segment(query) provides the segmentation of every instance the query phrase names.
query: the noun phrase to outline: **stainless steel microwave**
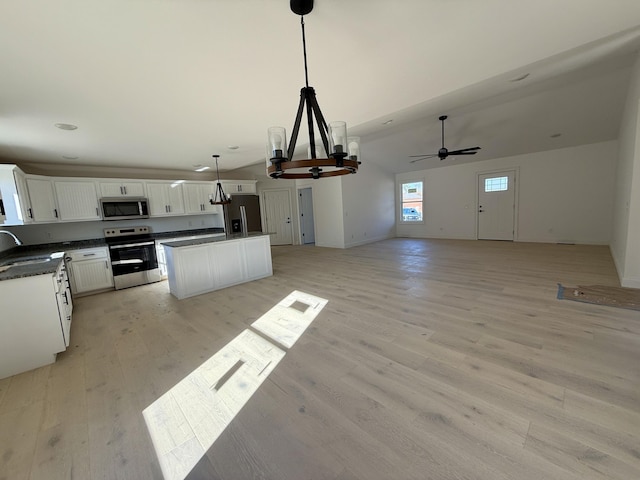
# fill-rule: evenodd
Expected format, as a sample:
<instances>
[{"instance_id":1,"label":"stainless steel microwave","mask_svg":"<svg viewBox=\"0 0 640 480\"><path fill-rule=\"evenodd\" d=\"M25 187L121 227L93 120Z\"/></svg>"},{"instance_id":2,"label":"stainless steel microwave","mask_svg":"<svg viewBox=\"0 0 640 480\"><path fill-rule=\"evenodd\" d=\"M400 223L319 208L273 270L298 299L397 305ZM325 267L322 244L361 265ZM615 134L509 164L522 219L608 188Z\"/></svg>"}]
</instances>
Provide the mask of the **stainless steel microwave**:
<instances>
[{"instance_id":1,"label":"stainless steel microwave","mask_svg":"<svg viewBox=\"0 0 640 480\"><path fill-rule=\"evenodd\" d=\"M148 199L136 197L117 197L115 198L102 198L100 201L103 218L103 220L113 220L136 219L149 218L149 210Z\"/></svg>"}]
</instances>

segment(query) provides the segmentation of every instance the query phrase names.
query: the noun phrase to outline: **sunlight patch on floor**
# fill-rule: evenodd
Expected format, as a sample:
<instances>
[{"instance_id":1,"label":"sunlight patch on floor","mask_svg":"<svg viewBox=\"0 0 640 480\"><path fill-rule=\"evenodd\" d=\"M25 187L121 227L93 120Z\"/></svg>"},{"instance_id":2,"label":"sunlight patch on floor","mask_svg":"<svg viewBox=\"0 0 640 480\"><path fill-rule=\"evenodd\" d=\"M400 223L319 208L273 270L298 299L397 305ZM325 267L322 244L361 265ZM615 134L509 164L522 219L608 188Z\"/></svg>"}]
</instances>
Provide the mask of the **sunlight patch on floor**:
<instances>
[{"instance_id":1,"label":"sunlight patch on floor","mask_svg":"<svg viewBox=\"0 0 640 480\"><path fill-rule=\"evenodd\" d=\"M143 413L165 480L184 479L251 397L324 307L328 301L299 291L294 291L253 323L249 329L245 330L171 389L146 408Z\"/></svg>"}]
</instances>

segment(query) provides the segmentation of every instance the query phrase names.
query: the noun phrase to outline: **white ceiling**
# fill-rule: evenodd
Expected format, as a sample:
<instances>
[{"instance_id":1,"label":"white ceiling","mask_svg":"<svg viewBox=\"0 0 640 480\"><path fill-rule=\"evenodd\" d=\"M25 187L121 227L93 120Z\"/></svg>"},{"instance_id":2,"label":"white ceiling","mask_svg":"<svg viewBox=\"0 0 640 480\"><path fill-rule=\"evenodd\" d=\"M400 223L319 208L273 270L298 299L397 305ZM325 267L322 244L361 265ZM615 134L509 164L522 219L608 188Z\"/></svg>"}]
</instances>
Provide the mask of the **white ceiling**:
<instances>
[{"instance_id":1,"label":"white ceiling","mask_svg":"<svg viewBox=\"0 0 640 480\"><path fill-rule=\"evenodd\" d=\"M1 0L0 5L0 162L193 170L195 164L212 165L211 154L221 154L220 170L231 170L264 161L267 126L292 126L304 78L299 17L290 11L288 0ZM640 6L637 0L316 0L313 12L305 17L310 80L326 120L346 120L351 134L363 137L363 161L376 163L394 173L443 165L437 158L411 164L408 155L436 152L440 145L439 115L447 114L446 143L449 149L480 145L483 149L474 157L448 158L447 163L495 158L616 138L632 61L640 45ZM66 131L53 127L60 122L78 125L78 130ZM521 82L511 81L524 73L531 74ZM306 134L302 132L298 147L304 148Z\"/></svg>"}]
</instances>

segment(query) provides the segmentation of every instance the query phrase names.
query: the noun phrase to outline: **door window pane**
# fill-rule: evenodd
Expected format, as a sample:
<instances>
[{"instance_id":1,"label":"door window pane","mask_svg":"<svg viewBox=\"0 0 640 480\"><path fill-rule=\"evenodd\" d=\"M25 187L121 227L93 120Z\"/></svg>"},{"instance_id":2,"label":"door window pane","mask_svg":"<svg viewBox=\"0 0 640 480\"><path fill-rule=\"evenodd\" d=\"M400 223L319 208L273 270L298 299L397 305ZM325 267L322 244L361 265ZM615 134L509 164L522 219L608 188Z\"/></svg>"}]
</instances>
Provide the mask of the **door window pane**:
<instances>
[{"instance_id":1,"label":"door window pane","mask_svg":"<svg viewBox=\"0 0 640 480\"><path fill-rule=\"evenodd\" d=\"M489 178L485 179L485 192L489 192L504 191L508 190L508 176L503 176L505 177L501 177Z\"/></svg>"}]
</instances>

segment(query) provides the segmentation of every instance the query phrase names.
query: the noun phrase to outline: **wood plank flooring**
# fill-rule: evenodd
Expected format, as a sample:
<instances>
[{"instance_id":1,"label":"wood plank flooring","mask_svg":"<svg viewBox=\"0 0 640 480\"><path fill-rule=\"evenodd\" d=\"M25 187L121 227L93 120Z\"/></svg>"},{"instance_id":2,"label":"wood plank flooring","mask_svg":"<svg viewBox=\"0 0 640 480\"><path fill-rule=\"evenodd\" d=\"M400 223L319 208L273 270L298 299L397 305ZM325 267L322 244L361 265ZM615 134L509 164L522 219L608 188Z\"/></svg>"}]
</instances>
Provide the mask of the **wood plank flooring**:
<instances>
[{"instance_id":1,"label":"wood plank flooring","mask_svg":"<svg viewBox=\"0 0 640 480\"><path fill-rule=\"evenodd\" d=\"M188 476L192 479L344 480L349 479L467 479L471 480L640 479L640 312L556 299L557 283L619 285L608 247L398 238L345 250L298 246L273 247L273 277L179 301L169 294L166 282L80 298L75 303L71 346L54 364L0 381L0 480L33 479L162 479L162 475L141 411L295 289L327 299L328 304Z\"/></svg>"}]
</instances>

